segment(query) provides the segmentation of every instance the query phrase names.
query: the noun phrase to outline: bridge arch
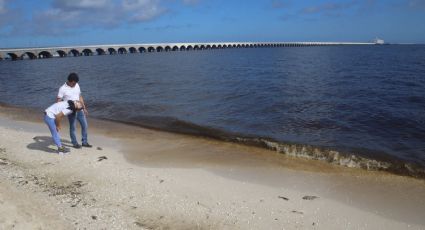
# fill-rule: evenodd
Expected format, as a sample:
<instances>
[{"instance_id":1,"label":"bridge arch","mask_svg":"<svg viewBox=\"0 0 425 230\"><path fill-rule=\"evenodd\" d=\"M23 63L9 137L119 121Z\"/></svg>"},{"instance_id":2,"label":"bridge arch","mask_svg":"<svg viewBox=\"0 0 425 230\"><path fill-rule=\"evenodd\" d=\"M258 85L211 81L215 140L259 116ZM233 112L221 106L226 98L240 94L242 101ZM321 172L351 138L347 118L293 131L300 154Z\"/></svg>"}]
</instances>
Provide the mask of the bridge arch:
<instances>
[{"instance_id":1,"label":"bridge arch","mask_svg":"<svg viewBox=\"0 0 425 230\"><path fill-rule=\"evenodd\" d=\"M164 51L164 48L162 46L158 46L157 48L156 46L156 52L160 52Z\"/></svg>"},{"instance_id":2,"label":"bridge arch","mask_svg":"<svg viewBox=\"0 0 425 230\"><path fill-rule=\"evenodd\" d=\"M101 48L97 48L96 51L97 55L105 55L106 54L105 50Z\"/></svg>"},{"instance_id":3,"label":"bridge arch","mask_svg":"<svg viewBox=\"0 0 425 230\"><path fill-rule=\"evenodd\" d=\"M50 52L46 51L41 51L38 55L39 58L52 58L53 56Z\"/></svg>"},{"instance_id":4,"label":"bridge arch","mask_svg":"<svg viewBox=\"0 0 425 230\"><path fill-rule=\"evenodd\" d=\"M153 47L148 47L147 51L150 52L155 52L155 48Z\"/></svg>"},{"instance_id":5,"label":"bridge arch","mask_svg":"<svg viewBox=\"0 0 425 230\"><path fill-rule=\"evenodd\" d=\"M61 50L57 50L56 52L59 56L60 57L66 57L67 55L65 51Z\"/></svg>"},{"instance_id":6,"label":"bridge arch","mask_svg":"<svg viewBox=\"0 0 425 230\"><path fill-rule=\"evenodd\" d=\"M179 50L178 46L174 46L172 49L172 51L179 51Z\"/></svg>"},{"instance_id":7,"label":"bridge arch","mask_svg":"<svg viewBox=\"0 0 425 230\"><path fill-rule=\"evenodd\" d=\"M198 45L195 45L193 48L193 50L199 50L200 49Z\"/></svg>"},{"instance_id":8,"label":"bridge arch","mask_svg":"<svg viewBox=\"0 0 425 230\"><path fill-rule=\"evenodd\" d=\"M80 56L80 52L79 51L75 49L71 49L68 54L71 55L75 57Z\"/></svg>"},{"instance_id":9,"label":"bridge arch","mask_svg":"<svg viewBox=\"0 0 425 230\"><path fill-rule=\"evenodd\" d=\"M110 55L114 55L118 52L113 48L108 48L108 51Z\"/></svg>"},{"instance_id":10,"label":"bridge arch","mask_svg":"<svg viewBox=\"0 0 425 230\"><path fill-rule=\"evenodd\" d=\"M127 50L123 47L120 47L118 50L118 54L127 54Z\"/></svg>"},{"instance_id":11,"label":"bridge arch","mask_svg":"<svg viewBox=\"0 0 425 230\"><path fill-rule=\"evenodd\" d=\"M25 52L25 53L21 55L20 59L36 59L37 57L37 55L31 52Z\"/></svg>"},{"instance_id":12,"label":"bridge arch","mask_svg":"<svg viewBox=\"0 0 425 230\"><path fill-rule=\"evenodd\" d=\"M17 54L13 53L7 53L7 54L10 58L12 60L18 60L18 56L19 57Z\"/></svg>"},{"instance_id":13,"label":"bridge arch","mask_svg":"<svg viewBox=\"0 0 425 230\"><path fill-rule=\"evenodd\" d=\"M134 47L130 47L129 50L130 53L137 53L137 49Z\"/></svg>"},{"instance_id":14,"label":"bridge arch","mask_svg":"<svg viewBox=\"0 0 425 230\"><path fill-rule=\"evenodd\" d=\"M189 51L194 49L193 48L191 45L190 45L185 49Z\"/></svg>"},{"instance_id":15,"label":"bridge arch","mask_svg":"<svg viewBox=\"0 0 425 230\"><path fill-rule=\"evenodd\" d=\"M139 49L138 49L140 53L145 53L146 52L146 48L144 47L139 47Z\"/></svg>"},{"instance_id":16,"label":"bridge arch","mask_svg":"<svg viewBox=\"0 0 425 230\"><path fill-rule=\"evenodd\" d=\"M85 56L92 56L93 55L93 51L90 49L85 48L87 49L83 49L81 53Z\"/></svg>"},{"instance_id":17,"label":"bridge arch","mask_svg":"<svg viewBox=\"0 0 425 230\"><path fill-rule=\"evenodd\" d=\"M185 51L186 49L186 48L183 44L180 48L180 51Z\"/></svg>"},{"instance_id":18,"label":"bridge arch","mask_svg":"<svg viewBox=\"0 0 425 230\"><path fill-rule=\"evenodd\" d=\"M201 45L200 48L200 50L205 50L206 49L205 45Z\"/></svg>"},{"instance_id":19,"label":"bridge arch","mask_svg":"<svg viewBox=\"0 0 425 230\"><path fill-rule=\"evenodd\" d=\"M166 53L167 52L171 51L171 47L170 46L166 46L165 49Z\"/></svg>"}]
</instances>

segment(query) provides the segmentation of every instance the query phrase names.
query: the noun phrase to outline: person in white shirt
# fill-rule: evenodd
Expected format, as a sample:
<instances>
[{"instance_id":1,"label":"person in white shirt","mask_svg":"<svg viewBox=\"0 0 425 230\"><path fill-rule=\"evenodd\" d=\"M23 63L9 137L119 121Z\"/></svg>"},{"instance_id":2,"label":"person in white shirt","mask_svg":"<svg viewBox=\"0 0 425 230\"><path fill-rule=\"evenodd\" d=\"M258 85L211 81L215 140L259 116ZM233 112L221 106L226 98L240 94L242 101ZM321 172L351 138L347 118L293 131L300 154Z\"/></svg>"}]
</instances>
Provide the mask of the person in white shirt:
<instances>
[{"instance_id":1,"label":"person in white shirt","mask_svg":"<svg viewBox=\"0 0 425 230\"><path fill-rule=\"evenodd\" d=\"M49 128L54 142L58 149L58 153L65 153L68 151L62 146L60 137L59 132L61 128L61 121L63 117L77 112L82 109L82 104L78 100L74 101L68 100L70 101L64 101L58 102L50 106L45 110L44 115L45 113L44 120Z\"/></svg>"},{"instance_id":2,"label":"person in white shirt","mask_svg":"<svg viewBox=\"0 0 425 230\"><path fill-rule=\"evenodd\" d=\"M88 147L93 147L88 142L88 126L86 117L88 114L87 108L82 97L80 88L78 83L79 79L78 75L75 73L70 73L67 82L59 88L59 91L57 97L57 102L64 101L72 100L73 101L77 100L81 102L82 106L82 110L78 111L75 113L68 115L68 117L70 128L70 137L74 148L81 148L81 146ZM76 128L76 121L77 119L81 127L82 145L78 143L75 132Z\"/></svg>"}]
</instances>

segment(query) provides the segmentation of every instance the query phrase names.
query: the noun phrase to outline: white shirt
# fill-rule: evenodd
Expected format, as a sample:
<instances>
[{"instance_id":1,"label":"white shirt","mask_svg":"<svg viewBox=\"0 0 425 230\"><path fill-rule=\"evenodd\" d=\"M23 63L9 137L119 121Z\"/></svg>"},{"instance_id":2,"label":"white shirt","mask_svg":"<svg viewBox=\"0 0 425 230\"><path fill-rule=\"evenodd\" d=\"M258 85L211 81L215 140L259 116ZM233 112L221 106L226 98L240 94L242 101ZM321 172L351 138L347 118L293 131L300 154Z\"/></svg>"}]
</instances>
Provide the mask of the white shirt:
<instances>
[{"instance_id":1,"label":"white shirt","mask_svg":"<svg viewBox=\"0 0 425 230\"><path fill-rule=\"evenodd\" d=\"M62 102L58 102L52 105L45 110L47 116L51 118L55 119L55 115L59 114L61 111L65 116L72 113L72 110L68 109L69 107L69 105L67 101L60 101Z\"/></svg>"},{"instance_id":2,"label":"white shirt","mask_svg":"<svg viewBox=\"0 0 425 230\"><path fill-rule=\"evenodd\" d=\"M56 96L64 101L73 100L71 101L80 100L81 91L78 83L73 87L68 86L66 83L59 88L58 96Z\"/></svg>"}]
</instances>

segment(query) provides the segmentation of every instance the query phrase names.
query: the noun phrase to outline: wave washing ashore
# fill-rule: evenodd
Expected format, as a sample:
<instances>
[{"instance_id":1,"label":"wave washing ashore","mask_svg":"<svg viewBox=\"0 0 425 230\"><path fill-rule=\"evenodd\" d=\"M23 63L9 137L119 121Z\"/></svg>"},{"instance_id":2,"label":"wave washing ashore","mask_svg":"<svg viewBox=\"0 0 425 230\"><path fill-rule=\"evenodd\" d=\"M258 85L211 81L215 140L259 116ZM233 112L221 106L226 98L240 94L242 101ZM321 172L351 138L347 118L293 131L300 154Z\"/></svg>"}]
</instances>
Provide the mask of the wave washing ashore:
<instances>
[{"instance_id":1,"label":"wave washing ashore","mask_svg":"<svg viewBox=\"0 0 425 230\"><path fill-rule=\"evenodd\" d=\"M66 73L77 72L81 77L91 116L146 127L266 147L290 155L322 160L336 164L375 170L383 170L416 177L425 178L425 118L423 110L425 101L425 46L390 45L386 46L349 47L313 47L201 51L187 53L183 52L121 55L11 62L0 62L0 100L11 105L38 109L45 107L52 102L45 99L54 98L57 87L62 84Z\"/></svg>"},{"instance_id":2,"label":"wave washing ashore","mask_svg":"<svg viewBox=\"0 0 425 230\"><path fill-rule=\"evenodd\" d=\"M321 162L294 158L279 154L271 154L268 150L207 139L150 130L118 123L90 119L91 141L95 148L73 149L69 155L59 156L55 153L56 149L38 113L23 109L0 107L0 204L0 229L330 229L424 229L425 195L425 181L381 172L372 172L335 166ZM72 143L65 137L64 144L69 147Z\"/></svg>"}]
</instances>

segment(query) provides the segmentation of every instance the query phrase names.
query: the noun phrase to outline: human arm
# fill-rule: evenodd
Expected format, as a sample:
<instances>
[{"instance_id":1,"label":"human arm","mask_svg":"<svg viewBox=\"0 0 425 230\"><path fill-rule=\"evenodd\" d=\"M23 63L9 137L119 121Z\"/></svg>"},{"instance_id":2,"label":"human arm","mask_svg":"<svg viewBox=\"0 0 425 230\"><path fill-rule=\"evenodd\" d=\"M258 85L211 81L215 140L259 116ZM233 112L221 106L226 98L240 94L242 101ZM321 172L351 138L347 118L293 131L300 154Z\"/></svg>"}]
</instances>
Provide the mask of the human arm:
<instances>
[{"instance_id":1,"label":"human arm","mask_svg":"<svg viewBox=\"0 0 425 230\"><path fill-rule=\"evenodd\" d=\"M56 102L58 102L62 101L64 96L64 92L63 87L60 87L58 93L56 100Z\"/></svg>"},{"instance_id":2,"label":"human arm","mask_svg":"<svg viewBox=\"0 0 425 230\"><path fill-rule=\"evenodd\" d=\"M79 100L81 103L83 107L83 109L81 110L83 110L85 115L88 116L88 111L82 95L80 94Z\"/></svg>"},{"instance_id":3,"label":"human arm","mask_svg":"<svg viewBox=\"0 0 425 230\"><path fill-rule=\"evenodd\" d=\"M61 128L61 121L64 116L65 116L63 112L61 112L57 114L56 113L55 118L56 130L59 132Z\"/></svg>"}]
</instances>

